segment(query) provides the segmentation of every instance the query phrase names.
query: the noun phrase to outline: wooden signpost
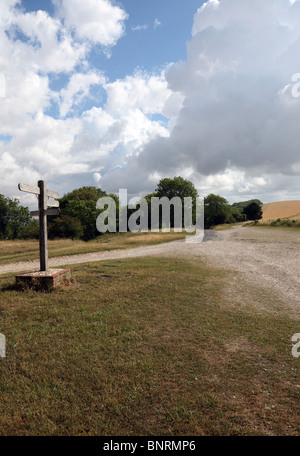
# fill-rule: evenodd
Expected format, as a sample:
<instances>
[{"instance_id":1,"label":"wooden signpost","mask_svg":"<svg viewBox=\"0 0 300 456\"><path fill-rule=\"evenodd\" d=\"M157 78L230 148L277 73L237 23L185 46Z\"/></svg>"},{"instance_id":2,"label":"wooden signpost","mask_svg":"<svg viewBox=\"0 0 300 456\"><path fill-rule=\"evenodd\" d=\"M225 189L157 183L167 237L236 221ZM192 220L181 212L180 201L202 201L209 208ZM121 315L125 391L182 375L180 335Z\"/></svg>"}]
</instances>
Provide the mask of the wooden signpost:
<instances>
[{"instance_id":1,"label":"wooden signpost","mask_svg":"<svg viewBox=\"0 0 300 456\"><path fill-rule=\"evenodd\" d=\"M31 212L31 216L36 217L34 216L39 216L39 235L40 257L40 271L48 271L48 248L47 225L47 215L55 215L59 214L59 209L48 209L48 207L57 208L59 207L59 202L55 198L59 198L59 194L50 190L46 189L46 182L42 180L38 182L38 187L34 187L26 184L20 183L18 187L20 191L31 193L38 195L39 206L39 210ZM49 198L53 198L55 199L47 199Z\"/></svg>"}]
</instances>

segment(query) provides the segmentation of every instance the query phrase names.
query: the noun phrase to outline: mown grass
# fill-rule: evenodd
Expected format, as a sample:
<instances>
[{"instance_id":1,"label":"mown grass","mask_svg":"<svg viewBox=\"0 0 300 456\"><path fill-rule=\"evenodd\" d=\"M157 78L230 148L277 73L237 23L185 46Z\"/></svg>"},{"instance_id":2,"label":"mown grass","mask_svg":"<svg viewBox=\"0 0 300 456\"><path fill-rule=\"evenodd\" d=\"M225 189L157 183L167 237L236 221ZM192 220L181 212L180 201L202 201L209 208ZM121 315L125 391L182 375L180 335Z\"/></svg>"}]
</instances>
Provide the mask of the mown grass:
<instances>
[{"instance_id":1,"label":"mown grass","mask_svg":"<svg viewBox=\"0 0 300 456\"><path fill-rule=\"evenodd\" d=\"M165 242L169 242L186 238L184 233L165 232L155 233L132 233L119 233L107 234L100 236L94 240L86 242L80 240L62 239L48 241L49 258L68 255L80 254L118 249L124 249L141 246L154 245ZM12 241L0 241L0 265L21 261L34 260L39 258L39 244L38 240L16 240Z\"/></svg>"},{"instance_id":2,"label":"mown grass","mask_svg":"<svg viewBox=\"0 0 300 456\"><path fill-rule=\"evenodd\" d=\"M0 360L0 435L7 435L254 435L294 435L299 433L299 361L291 356L291 336L299 331L299 323L278 310L280 303L274 301L272 296L263 295L263 305L269 310L253 311L252 303L262 296L243 286L244 305L229 299L225 291L231 283L231 276L226 273L211 269L197 259L140 258L72 266L72 275L79 285L45 294L29 291L18 293L7 286L15 281L11 275L0 278L0 331L7 337L7 357Z\"/></svg>"}]
</instances>

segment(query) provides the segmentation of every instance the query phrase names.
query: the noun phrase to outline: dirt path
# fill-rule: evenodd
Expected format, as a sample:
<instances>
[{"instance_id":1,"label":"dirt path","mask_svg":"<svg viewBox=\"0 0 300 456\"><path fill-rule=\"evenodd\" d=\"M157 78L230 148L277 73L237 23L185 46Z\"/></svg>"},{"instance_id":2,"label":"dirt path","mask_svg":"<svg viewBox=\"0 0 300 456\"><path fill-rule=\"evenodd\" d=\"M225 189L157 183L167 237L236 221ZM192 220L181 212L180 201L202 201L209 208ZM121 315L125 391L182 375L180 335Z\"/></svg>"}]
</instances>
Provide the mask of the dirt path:
<instances>
[{"instance_id":1,"label":"dirt path","mask_svg":"<svg viewBox=\"0 0 300 456\"><path fill-rule=\"evenodd\" d=\"M239 272L238 281L243 283L244 281L257 289L262 290L262 300L264 289L274 297L284 303L287 311L296 318L300 318L300 233L281 229L263 228L248 228L239 226L232 230L222 231L223 239L219 242L208 242L201 245L194 250L195 255L204 255L207 261L213 266L223 269ZM230 289L234 295L234 284Z\"/></svg>"},{"instance_id":2,"label":"dirt path","mask_svg":"<svg viewBox=\"0 0 300 456\"><path fill-rule=\"evenodd\" d=\"M253 228L243 228L239 226L233 229L220 232L206 232L205 242L199 243L187 243L183 241L179 241L153 246L141 247L125 250L117 250L53 258L49 260L50 267L54 267L96 261L158 255L159 256L192 257L199 257L204 258L210 264L219 268L239 272L242 280L270 291L290 308L294 314L300 314L300 232L277 229ZM11 264L0 266L0 274L23 271L27 271L39 268L38 260Z\"/></svg>"},{"instance_id":3,"label":"dirt path","mask_svg":"<svg viewBox=\"0 0 300 456\"><path fill-rule=\"evenodd\" d=\"M175 242L166 243L153 246L136 247L129 249L120 249L82 254L62 256L49 259L49 267L51 268L61 266L88 262L109 260L127 258L158 255L163 254L170 254L175 255L184 250L187 245L184 241L173 241ZM40 268L39 267L39 260L34 260L30 261L26 261L6 264L4 265L0 265L0 275L13 272L24 272ZM205 237L205 242L223 238L220 234L210 230L207 230Z\"/></svg>"}]
</instances>

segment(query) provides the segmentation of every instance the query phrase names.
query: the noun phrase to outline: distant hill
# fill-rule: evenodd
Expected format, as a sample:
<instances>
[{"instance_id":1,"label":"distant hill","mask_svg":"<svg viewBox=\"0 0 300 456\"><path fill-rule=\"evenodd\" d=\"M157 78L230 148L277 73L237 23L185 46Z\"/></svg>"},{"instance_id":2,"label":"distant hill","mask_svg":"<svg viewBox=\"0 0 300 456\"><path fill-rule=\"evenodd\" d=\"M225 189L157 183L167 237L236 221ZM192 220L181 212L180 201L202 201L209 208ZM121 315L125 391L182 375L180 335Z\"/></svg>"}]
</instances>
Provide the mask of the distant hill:
<instances>
[{"instance_id":1,"label":"distant hill","mask_svg":"<svg viewBox=\"0 0 300 456\"><path fill-rule=\"evenodd\" d=\"M232 207L235 207L241 210L242 211L245 207L254 202L261 206L264 204L259 200L257 199L253 199L251 200L250 200L242 202L237 202L232 204Z\"/></svg>"},{"instance_id":2,"label":"distant hill","mask_svg":"<svg viewBox=\"0 0 300 456\"><path fill-rule=\"evenodd\" d=\"M300 219L300 200L294 200L290 201L286 201L269 203L262 205L263 217L263 221L270 220L275 220L279 218L284 219Z\"/></svg>"}]
</instances>

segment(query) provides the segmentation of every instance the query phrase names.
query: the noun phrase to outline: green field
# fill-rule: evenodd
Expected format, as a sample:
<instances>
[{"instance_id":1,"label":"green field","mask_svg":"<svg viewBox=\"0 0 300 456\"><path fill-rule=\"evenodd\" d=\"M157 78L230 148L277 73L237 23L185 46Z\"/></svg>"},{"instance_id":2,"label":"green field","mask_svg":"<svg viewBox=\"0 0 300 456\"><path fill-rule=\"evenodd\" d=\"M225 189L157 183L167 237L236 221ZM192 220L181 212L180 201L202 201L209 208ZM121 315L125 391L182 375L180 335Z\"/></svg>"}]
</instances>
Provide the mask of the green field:
<instances>
[{"instance_id":1,"label":"green field","mask_svg":"<svg viewBox=\"0 0 300 456\"><path fill-rule=\"evenodd\" d=\"M281 303L261 290L247 289L246 284L234 281L234 298L227 293L233 278L232 274L211 269L198 259L144 258L78 265L71 267L74 282L71 287L59 289L47 294L30 291L15 292L13 275L0 276L0 330L7 338L7 357L0 359L0 435L158 435L169 436L192 435L299 435L299 360L291 357L291 336L299 331L299 323L280 311Z\"/></svg>"}]
</instances>

